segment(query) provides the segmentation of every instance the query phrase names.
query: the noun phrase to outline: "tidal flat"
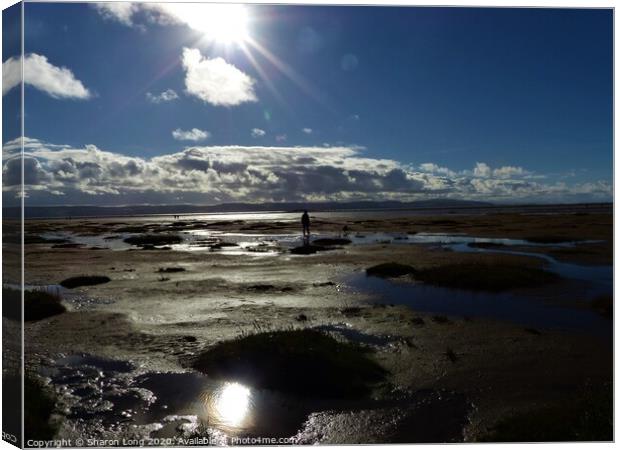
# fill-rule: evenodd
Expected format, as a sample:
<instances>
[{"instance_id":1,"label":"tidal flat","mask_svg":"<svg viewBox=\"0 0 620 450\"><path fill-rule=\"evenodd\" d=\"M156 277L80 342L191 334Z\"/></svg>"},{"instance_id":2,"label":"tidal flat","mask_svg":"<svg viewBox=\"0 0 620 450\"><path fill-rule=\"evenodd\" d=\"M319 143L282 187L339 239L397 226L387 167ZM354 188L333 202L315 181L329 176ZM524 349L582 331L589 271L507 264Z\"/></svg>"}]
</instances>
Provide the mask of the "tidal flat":
<instances>
[{"instance_id":1,"label":"tidal flat","mask_svg":"<svg viewBox=\"0 0 620 450\"><path fill-rule=\"evenodd\" d=\"M580 440L611 440L613 293L613 219L610 206L585 206L548 211L467 211L412 214L400 211L311 213L311 252L304 252L298 213L278 213L92 218L26 221L26 288L59 296L64 309L25 323L27 376L53 394L55 406L44 427L57 437L129 438L168 437L178 439L207 436L224 445L232 437L275 437L302 444ZM6 267L3 281L7 290L19 280L17 270ZM5 334L20 326L12 317L3 317ZM70 282L66 280L106 280L98 284Z\"/></svg>"}]
</instances>

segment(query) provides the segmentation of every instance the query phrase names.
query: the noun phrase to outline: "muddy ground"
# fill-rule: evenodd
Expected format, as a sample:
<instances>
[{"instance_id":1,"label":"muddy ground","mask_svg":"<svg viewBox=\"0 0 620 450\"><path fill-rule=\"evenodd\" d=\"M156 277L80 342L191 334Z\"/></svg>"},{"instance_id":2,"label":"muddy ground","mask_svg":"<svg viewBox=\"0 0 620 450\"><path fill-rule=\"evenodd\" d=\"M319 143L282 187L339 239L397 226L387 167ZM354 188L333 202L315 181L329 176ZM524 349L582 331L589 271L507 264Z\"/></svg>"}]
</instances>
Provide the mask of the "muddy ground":
<instances>
[{"instance_id":1,"label":"muddy ground","mask_svg":"<svg viewBox=\"0 0 620 450\"><path fill-rule=\"evenodd\" d=\"M95 248L84 246L69 248L34 240L25 246L26 285L53 285L73 276L104 275L112 279L109 283L73 289L63 301L69 312L25 325L26 366L35 375L62 355L81 353L130 362L142 372L186 372L193 356L219 342L256 331L308 327L332 327L358 331L375 348L374 358L389 372L388 384L377 389L375 400L425 396L439 423L419 425L428 412L403 414L410 406L358 407L350 409L309 411L295 433L299 443L439 442L476 441L487 437L497 423L520 412L560 404L587 386L612 383L611 318L606 322L611 331L602 335L553 329L533 329L519 324L465 315L442 317L403 306L379 304L370 294L347 288L346 277L383 262L399 262L421 268L458 264L515 265L544 268L544 260L527 256L454 252L437 245L396 245L392 242L363 245L344 245L312 255L292 255L286 251L274 255L233 255L225 252ZM571 248L551 247L523 249L550 255L558 260L587 265L612 265L613 249L612 214L579 212L568 214L507 214L393 217L388 220L314 217L312 233L333 236L379 232L418 233L425 232L536 240L596 241ZM83 236L113 236L124 233L176 233L198 229L265 234L298 233L297 221L208 221L188 217L179 219L90 219L27 221L26 230L31 238L65 230ZM556 292L562 292L561 301L577 313L588 310L579 283L563 279L551 287L519 290L518 295L554 300ZM75 434L75 424L59 409L59 436ZM15 268L5 267L4 283L19 280ZM109 436L112 429L92 427L91 435ZM17 325L3 318L5 333ZM179 267L185 271L162 273L159 269Z\"/></svg>"}]
</instances>

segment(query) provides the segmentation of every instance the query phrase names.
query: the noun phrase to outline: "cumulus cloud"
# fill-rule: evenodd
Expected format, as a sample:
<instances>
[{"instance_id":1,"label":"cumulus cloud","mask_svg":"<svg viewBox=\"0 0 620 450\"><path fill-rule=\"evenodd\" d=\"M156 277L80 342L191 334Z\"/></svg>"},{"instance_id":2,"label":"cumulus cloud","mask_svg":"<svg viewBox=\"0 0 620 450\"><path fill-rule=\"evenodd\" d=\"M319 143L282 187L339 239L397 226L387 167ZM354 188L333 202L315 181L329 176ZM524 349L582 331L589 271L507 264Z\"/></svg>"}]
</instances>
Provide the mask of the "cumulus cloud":
<instances>
[{"instance_id":1,"label":"cumulus cloud","mask_svg":"<svg viewBox=\"0 0 620 450\"><path fill-rule=\"evenodd\" d=\"M504 166L493 170L493 175L498 178L511 178L517 176L523 176L529 173L521 167L511 166Z\"/></svg>"},{"instance_id":2,"label":"cumulus cloud","mask_svg":"<svg viewBox=\"0 0 620 450\"><path fill-rule=\"evenodd\" d=\"M244 5L223 3L183 3L179 2L157 3L144 2L134 3L116 2L112 3L98 3L95 7L99 13L104 19L116 21L124 25L141 29L145 29L147 25L161 25L166 26L184 24L208 37L217 38L211 35L212 30L221 31L227 31L223 28L230 24L221 22L220 17L226 17L230 20L237 20L236 26L243 26L247 19Z\"/></svg>"},{"instance_id":3,"label":"cumulus cloud","mask_svg":"<svg viewBox=\"0 0 620 450\"><path fill-rule=\"evenodd\" d=\"M172 89L168 89L158 94L153 94L150 92L146 92L146 99L152 103L158 104L164 102L169 102L178 99L178 94Z\"/></svg>"},{"instance_id":4,"label":"cumulus cloud","mask_svg":"<svg viewBox=\"0 0 620 450\"><path fill-rule=\"evenodd\" d=\"M23 64L24 76L24 80L25 84L30 85L54 98L61 99L89 99L93 94L84 86L80 80L76 79L72 71L65 67L58 67L51 64L45 56L34 53L25 56ZM21 78L21 57L11 57L2 64L3 79L2 84L3 95L20 84Z\"/></svg>"},{"instance_id":5,"label":"cumulus cloud","mask_svg":"<svg viewBox=\"0 0 620 450\"><path fill-rule=\"evenodd\" d=\"M412 167L393 160L364 157L362 148L341 146L320 147L262 146L193 146L177 152L150 158L128 156L89 145L79 148L24 138L24 162L27 166L26 192L32 204L81 204L194 203L205 204L225 202L393 200L407 201L437 197L513 202L524 201L608 201L613 198L611 182L600 180L571 184L563 182L542 183L512 171L501 171L502 177L494 177L495 170L488 165L487 177L476 176L472 171L454 171L429 162L420 167ZM5 143L3 150L4 191L17 191L20 184L21 164L19 140ZM511 178L502 178L506 172L512 172Z\"/></svg>"},{"instance_id":6,"label":"cumulus cloud","mask_svg":"<svg viewBox=\"0 0 620 450\"><path fill-rule=\"evenodd\" d=\"M253 138L257 138L265 136L266 132L263 130L259 128L253 128L251 131L251 135Z\"/></svg>"},{"instance_id":7,"label":"cumulus cloud","mask_svg":"<svg viewBox=\"0 0 620 450\"><path fill-rule=\"evenodd\" d=\"M113 2L109 3L96 3L92 5L99 13L105 19L117 21L124 25L129 26L133 26L133 15L139 11L140 7L140 3L122 2Z\"/></svg>"},{"instance_id":8,"label":"cumulus cloud","mask_svg":"<svg viewBox=\"0 0 620 450\"><path fill-rule=\"evenodd\" d=\"M490 176L491 174L491 170L489 166L486 163L482 162L477 162L474 168L474 176L479 177L485 178Z\"/></svg>"},{"instance_id":9,"label":"cumulus cloud","mask_svg":"<svg viewBox=\"0 0 620 450\"><path fill-rule=\"evenodd\" d=\"M424 163L420 164L419 168L421 171L449 176L454 176L455 172L445 167L442 167L434 163Z\"/></svg>"},{"instance_id":10,"label":"cumulus cloud","mask_svg":"<svg viewBox=\"0 0 620 450\"><path fill-rule=\"evenodd\" d=\"M310 128L303 128L302 131L303 133L308 134L312 134L313 130Z\"/></svg>"},{"instance_id":11,"label":"cumulus cloud","mask_svg":"<svg viewBox=\"0 0 620 450\"><path fill-rule=\"evenodd\" d=\"M255 80L231 64L227 63L223 58L219 57L213 59L205 58L198 49L183 48L182 63L185 73L185 85L187 93L194 96L207 103L217 106L233 106L248 102L256 102L257 98L254 89Z\"/></svg>"},{"instance_id":12,"label":"cumulus cloud","mask_svg":"<svg viewBox=\"0 0 620 450\"><path fill-rule=\"evenodd\" d=\"M192 130L183 130L178 128L172 131L172 135L175 140L186 141L192 141L197 142L205 140L210 137L210 132L202 130L195 128L190 129Z\"/></svg>"}]
</instances>

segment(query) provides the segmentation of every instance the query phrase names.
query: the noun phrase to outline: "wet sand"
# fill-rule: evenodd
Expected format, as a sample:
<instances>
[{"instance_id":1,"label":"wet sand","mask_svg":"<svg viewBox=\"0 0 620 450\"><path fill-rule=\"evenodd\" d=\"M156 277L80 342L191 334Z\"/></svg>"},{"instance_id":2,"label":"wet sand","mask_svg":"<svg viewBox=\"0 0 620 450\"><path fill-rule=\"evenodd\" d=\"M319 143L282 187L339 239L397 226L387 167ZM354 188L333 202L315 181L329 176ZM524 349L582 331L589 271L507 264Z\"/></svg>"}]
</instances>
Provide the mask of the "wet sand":
<instances>
[{"instance_id":1,"label":"wet sand","mask_svg":"<svg viewBox=\"0 0 620 450\"><path fill-rule=\"evenodd\" d=\"M515 246L511 250L543 254L564 262L587 266L612 265L612 214L579 212L550 215L524 214L453 215L400 217L394 212L387 218L314 216L311 230L316 237L393 236L390 240L380 238L359 244L339 245L312 255L291 255L290 247L302 243L295 237L279 241L277 236L299 234L297 219L213 221L192 218L94 219L27 221L26 229L30 236L55 236L60 233L74 243L93 238L97 244L66 248L53 243L26 244L26 284L55 285L72 276L104 275L112 279L109 283L63 291L63 301L69 312L26 324L27 368L40 376L56 366L63 355L85 354L132 363L131 380L145 373L188 372L193 356L222 341L259 330L316 327L376 349L373 357L389 372L388 383L378 387L371 400L352 405L316 405L316 410L304 411L290 429L272 431L294 437L302 443L445 442L482 440L497 422L516 413L559 403L588 385L610 383L612 374L611 320L596 316L596 328L607 328L607 332L539 326L469 314L452 315L421 311L403 304L391 305L376 293L357 289L347 281L374 265L386 262L409 264L418 269L456 264L515 265L544 269L548 264L543 258L513 254L457 251L437 243L400 243L404 237L428 233L528 240L587 241L573 246ZM54 383L59 395L60 437L84 433L92 436L149 435L192 435L196 429L179 425L192 420L178 419L160 429L165 414L142 421L138 430L131 428L132 413L119 421L122 406L111 401L112 419L108 425L95 417L70 416L71 405L59 383ZM518 289L508 294L560 308L577 316L596 315L589 306L589 283L564 278L550 286ZM177 234L194 238L192 249L147 250L134 246L122 247L122 237L128 233ZM267 252L245 251L246 247L209 249L213 242L195 242L197 231L218 232L219 242L229 242L236 233L246 240L259 233ZM435 423L419 426L423 417L435 417ZM3 317L5 331L17 325ZM178 272L159 272L170 267L186 269ZM16 274L5 270L5 284ZM390 282L414 284L409 278ZM217 429L208 432L226 434L227 430ZM231 434L244 435L243 428Z\"/></svg>"}]
</instances>

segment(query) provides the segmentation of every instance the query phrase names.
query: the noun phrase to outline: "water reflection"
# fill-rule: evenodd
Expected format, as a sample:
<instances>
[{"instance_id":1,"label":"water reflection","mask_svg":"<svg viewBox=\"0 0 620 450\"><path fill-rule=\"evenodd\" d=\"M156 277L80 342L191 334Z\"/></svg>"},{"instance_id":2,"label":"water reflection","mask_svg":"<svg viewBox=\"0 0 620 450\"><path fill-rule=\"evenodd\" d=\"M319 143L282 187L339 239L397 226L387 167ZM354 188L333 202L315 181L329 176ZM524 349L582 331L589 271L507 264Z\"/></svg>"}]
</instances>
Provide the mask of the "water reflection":
<instances>
[{"instance_id":1,"label":"water reflection","mask_svg":"<svg viewBox=\"0 0 620 450\"><path fill-rule=\"evenodd\" d=\"M207 416L210 423L227 427L236 428L242 428L246 423L251 406L251 392L249 388L236 382L226 382L221 385L219 389L205 393L205 404Z\"/></svg>"}]
</instances>

